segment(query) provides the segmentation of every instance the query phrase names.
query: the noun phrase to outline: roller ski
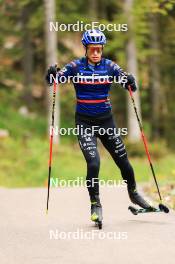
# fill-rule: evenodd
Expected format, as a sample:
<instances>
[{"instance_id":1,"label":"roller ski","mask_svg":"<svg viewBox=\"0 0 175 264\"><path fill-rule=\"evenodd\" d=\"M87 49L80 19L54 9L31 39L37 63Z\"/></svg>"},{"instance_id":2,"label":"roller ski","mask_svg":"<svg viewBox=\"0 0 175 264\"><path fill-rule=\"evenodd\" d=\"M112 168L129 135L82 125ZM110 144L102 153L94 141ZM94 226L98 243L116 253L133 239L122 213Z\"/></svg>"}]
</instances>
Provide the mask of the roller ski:
<instances>
[{"instance_id":1,"label":"roller ski","mask_svg":"<svg viewBox=\"0 0 175 264\"><path fill-rule=\"evenodd\" d=\"M136 204L143 208L138 208L131 206L128 207L128 210L130 210L132 214L137 215L141 213L154 213L161 212L168 213L169 211L169 209L164 205L160 203L158 207L158 208L153 207L146 202L137 191L136 189L134 190L128 190L129 196L132 202L135 204Z\"/></svg>"},{"instance_id":2,"label":"roller ski","mask_svg":"<svg viewBox=\"0 0 175 264\"><path fill-rule=\"evenodd\" d=\"M128 210L130 210L133 215L137 215L141 213L151 213L155 212L153 213L161 212L168 213L169 211L169 210L165 205L161 204L159 204L158 208L151 207L148 209L141 208L140 210L140 208L138 209L132 206L130 206L129 205Z\"/></svg>"},{"instance_id":3,"label":"roller ski","mask_svg":"<svg viewBox=\"0 0 175 264\"><path fill-rule=\"evenodd\" d=\"M103 220L102 213L102 207L100 202L98 198L96 201L92 201L91 204L91 219L94 223L95 221L95 226L96 226L100 229L102 229L102 218Z\"/></svg>"},{"instance_id":4,"label":"roller ski","mask_svg":"<svg viewBox=\"0 0 175 264\"><path fill-rule=\"evenodd\" d=\"M130 199L133 203L138 205L143 208L139 209L138 209L132 206L129 206L128 209L135 215L139 214L140 213L159 212L161 212L168 213L169 211L168 207L167 207L163 204L162 203L162 198L157 180L151 158L148 148L147 141L144 132L142 124L140 120L135 102L135 100L133 96L133 93L131 85L129 85L128 88L130 96L138 123L140 129L141 135L145 150L149 163L152 174L157 190L158 195L159 197L160 203L158 207L159 208L156 208L151 206L138 194L137 190L128 190Z\"/></svg>"}]
</instances>

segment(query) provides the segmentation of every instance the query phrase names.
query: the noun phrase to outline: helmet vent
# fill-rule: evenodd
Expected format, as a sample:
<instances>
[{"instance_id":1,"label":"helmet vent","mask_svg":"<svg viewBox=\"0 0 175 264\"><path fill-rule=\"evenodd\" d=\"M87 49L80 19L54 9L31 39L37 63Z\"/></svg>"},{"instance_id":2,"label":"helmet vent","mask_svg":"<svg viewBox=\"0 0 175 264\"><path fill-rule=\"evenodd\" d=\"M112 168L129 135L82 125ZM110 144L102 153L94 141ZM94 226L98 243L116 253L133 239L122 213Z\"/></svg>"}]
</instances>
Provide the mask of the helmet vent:
<instances>
[{"instance_id":1,"label":"helmet vent","mask_svg":"<svg viewBox=\"0 0 175 264\"><path fill-rule=\"evenodd\" d=\"M86 46L90 44L96 44L105 45L106 43L106 38L104 34L102 34L104 33L98 30L90 30L86 31L83 35L82 40L83 45Z\"/></svg>"}]
</instances>

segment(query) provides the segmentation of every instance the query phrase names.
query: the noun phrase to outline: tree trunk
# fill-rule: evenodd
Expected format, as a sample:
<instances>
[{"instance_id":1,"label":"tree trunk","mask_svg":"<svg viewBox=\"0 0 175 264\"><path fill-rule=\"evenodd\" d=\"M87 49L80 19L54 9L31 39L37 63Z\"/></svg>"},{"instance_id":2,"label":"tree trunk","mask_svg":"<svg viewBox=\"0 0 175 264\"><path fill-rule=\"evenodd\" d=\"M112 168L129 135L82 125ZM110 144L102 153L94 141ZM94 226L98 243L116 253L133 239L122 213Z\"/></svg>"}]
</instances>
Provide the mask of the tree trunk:
<instances>
[{"instance_id":1,"label":"tree trunk","mask_svg":"<svg viewBox=\"0 0 175 264\"><path fill-rule=\"evenodd\" d=\"M55 31L50 31L49 28L49 22L51 21L55 22L55 13L56 11L55 0L44 0L45 14L45 32L46 52L46 62L47 68L49 65L53 65L57 63L57 32ZM48 131L50 132L51 118L52 114L52 101L53 87L48 87L47 90L48 91L47 95L48 115L48 127L49 127ZM57 85L55 112L54 116L55 118L54 127L58 127L59 129L60 121L60 116L59 89L59 85ZM59 143L59 135L54 135L53 142L55 143Z\"/></svg>"},{"instance_id":2,"label":"tree trunk","mask_svg":"<svg viewBox=\"0 0 175 264\"><path fill-rule=\"evenodd\" d=\"M97 19L98 17L98 4L97 0L88 0L88 9L90 18Z\"/></svg>"},{"instance_id":3,"label":"tree trunk","mask_svg":"<svg viewBox=\"0 0 175 264\"><path fill-rule=\"evenodd\" d=\"M126 46L127 62L127 71L135 76L136 80L138 75L137 56L136 47L134 38L133 29L133 21L132 12L133 0L125 0L125 10L126 16L128 21L127 22L129 26L129 32L128 41ZM135 142L140 141L140 132L139 127L134 110L131 101L129 94L128 93L127 102L127 109L128 115L127 113L128 119L128 137L131 142ZM138 91L134 93L134 97L139 116L141 117L140 102L139 91Z\"/></svg>"},{"instance_id":4,"label":"tree trunk","mask_svg":"<svg viewBox=\"0 0 175 264\"><path fill-rule=\"evenodd\" d=\"M107 19L107 11L106 8L107 10L106 4L107 6L107 2L103 0L98 0L98 10L99 18L102 19Z\"/></svg>"},{"instance_id":5,"label":"tree trunk","mask_svg":"<svg viewBox=\"0 0 175 264\"><path fill-rule=\"evenodd\" d=\"M162 96L161 95L160 74L159 67L159 61L158 54L156 54L151 56L150 61L150 73L151 79L150 83L151 87L151 103L152 113L151 117L152 131L152 138L154 139L160 136L160 131L159 127L160 121L160 116L161 100ZM155 51L159 51L158 29L157 19L157 15L156 14L152 14L150 15L151 33L151 48Z\"/></svg>"},{"instance_id":6,"label":"tree trunk","mask_svg":"<svg viewBox=\"0 0 175 264\"><path fill-rule=\"evenodd\" d=\"M30 4L25 6L24 6L21 12L21 20L23 36L22 35L23 54L22 63L22 67L24 74L23 85L24 83L24 91L23 98L25 102L29 105L31 105L32 101L33 100L31 91L33 79L32 77L33 75L33 56L31 40L31 33L29 29L28 28L28 22L31 15L32 10L32 6Z\"/></svg>"}]
</instances>

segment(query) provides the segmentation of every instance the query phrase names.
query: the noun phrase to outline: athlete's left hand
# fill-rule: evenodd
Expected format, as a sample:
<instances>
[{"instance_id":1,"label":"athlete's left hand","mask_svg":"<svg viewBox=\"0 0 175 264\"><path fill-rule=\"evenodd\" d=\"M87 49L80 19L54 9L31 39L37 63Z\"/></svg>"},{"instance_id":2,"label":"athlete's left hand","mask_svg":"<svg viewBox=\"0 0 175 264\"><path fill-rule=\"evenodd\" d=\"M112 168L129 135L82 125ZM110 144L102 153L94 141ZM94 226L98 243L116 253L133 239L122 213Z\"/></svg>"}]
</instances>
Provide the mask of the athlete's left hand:
<instances>
[{"instance_id":1,"label":"athlete's left hand","mask_svg":"<svg viewBox=\"0 0 175 264\"><path fill-rule=\"evenodd\" d=\"M125 85L125 88L129 90L129 87L128 86L130 85L132 91L135 92L137 89L137 87L135 79L133 75L132 74L128 74L127 77L127 81Z\"/></svg>"}]
</instances>

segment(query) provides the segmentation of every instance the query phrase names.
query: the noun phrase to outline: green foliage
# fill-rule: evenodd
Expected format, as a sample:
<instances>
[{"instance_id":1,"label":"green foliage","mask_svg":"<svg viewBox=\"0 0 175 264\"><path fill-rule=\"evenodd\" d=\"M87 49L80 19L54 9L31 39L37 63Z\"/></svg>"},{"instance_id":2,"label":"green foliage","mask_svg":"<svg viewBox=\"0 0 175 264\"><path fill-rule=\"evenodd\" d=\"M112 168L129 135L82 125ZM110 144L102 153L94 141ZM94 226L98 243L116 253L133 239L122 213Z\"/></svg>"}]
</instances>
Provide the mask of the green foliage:
<instances>
[{"instance_id":1,"label":"green foliage","mask_svg":"<svg viewBox=\"0 0 175 264\"><path fill-rule=\"evenodd\" d=\"M148 142L149 151L152 158L157 159L163 158L168 154L168 150L166 145L165 142L150 142L149 144ZM129 155L133 157L146 157L145 149L143 143L143 142L136 143L132 143L128 141L126 141L126 144Z\"/></svg>"},{"instance_id":2,"label":"green foliage","mask_svg":"<svg viewBox=\"0 0 175 264\"><path fill-rule=\"evenodd\" d=\"M33 139L33 136L44 137L45 137L46 133L47 126L44 113L40 112L32 112L30 113L26 116L20 114L19 109L19 108L24 105L21 105L21 100L18 94L12 91L9 92L7 98L7 92L1 91L0 89L0 96L4 103L0 105L0 116L2 117L0 121L0 128L8 130L11 137L17 139L21 138L25 140L27 138Z\"/></svg>"}]
</instances>

